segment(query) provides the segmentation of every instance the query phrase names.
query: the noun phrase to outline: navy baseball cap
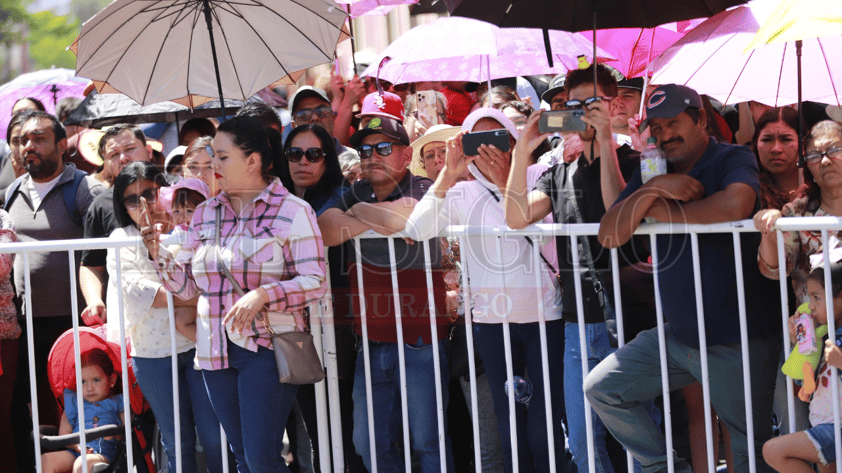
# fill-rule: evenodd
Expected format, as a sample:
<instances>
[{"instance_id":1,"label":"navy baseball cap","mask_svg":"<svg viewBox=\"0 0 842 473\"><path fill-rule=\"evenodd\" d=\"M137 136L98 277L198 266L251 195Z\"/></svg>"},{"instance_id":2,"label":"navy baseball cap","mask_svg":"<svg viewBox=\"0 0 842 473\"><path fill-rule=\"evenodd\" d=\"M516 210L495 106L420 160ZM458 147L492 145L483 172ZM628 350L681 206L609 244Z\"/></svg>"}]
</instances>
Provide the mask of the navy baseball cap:
<instances>
[{"instance_id":1,"label":"navy baseball cap","mask_svg":"<svg viewBox=\"0 0 842 473\"><path fill-rule=\"evenodd\" d=\"M648 126L650 120L654 118L671 118L677 116L691 106L700 109L704 108L702 100L698 93L694 90L685 86L674 84L666 84L655 89L646 101L646 113L647 117L640 127L641 131L645 130Z\"/></svg>"},{"instance_id":2,"label":"navy baseball cap","mask_svg":"<svg viewBox=\"0 0 842 473\"><path fill-rule=\"evenodd\" d=\"M362 129L356 132L350 137L349 142L353 148L358 148L363 138L370 135L379 133L391 138L399 141L403 144L409 146L410 142L408 135L403 125L395 119L382 117L375 117Z\"/></svg>"},{"instance_id":3,"label":"navy baseball cap","mask_svg":"<svg viewBox=\"0 0 842 473\"><path fill-rule=\"evenodd\" d=\"M554 77L550 83L550 88L543 93L541 97L541 100L549 104L551 103L553 97L559 93L565 90L566 73L562 73Z\"/></svg>"}]
</instances>

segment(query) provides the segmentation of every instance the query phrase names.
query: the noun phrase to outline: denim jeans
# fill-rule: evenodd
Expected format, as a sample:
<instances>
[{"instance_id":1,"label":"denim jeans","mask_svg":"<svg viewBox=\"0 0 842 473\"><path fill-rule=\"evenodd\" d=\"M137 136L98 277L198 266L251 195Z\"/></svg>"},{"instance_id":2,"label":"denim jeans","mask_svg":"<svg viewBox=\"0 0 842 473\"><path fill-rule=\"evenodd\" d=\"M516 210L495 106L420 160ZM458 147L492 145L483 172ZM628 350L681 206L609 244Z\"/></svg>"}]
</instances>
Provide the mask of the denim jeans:
<instances>
[{"instance_id":1,"label":"denim jeans","mask_svg":"<svg viewBox=\"0 0 842 473\"><path fill-rule=\"evenodd\" d=\"M298 386L280 383L273 350L261 346L255 353L228 341L227 345L229 368L217 370L206 370L202 371L211 403L224 429L237 461L238 473L290 472L282 457L284 431Z\"/></svg>"},{"instance_id":2,"label":"denim jeans","mask_svg":"<svg viewBox=\"0 0 842 473\"><path fill-rule=\"evenodd\" d=\"M587 439L584 412L584 395L582 387L583 380L579 334L579 324L566 322L565 329L564 382L565 403L568 425L568 442L579 472L589 472L589 461L587 451ZM593 370L600 362L617 350L610 345L611 339L605 323L585 324L585 331L589 372ZM594 442L594 451L596 459L595 469L596 473L613 473L614 469L609 455L606 449L606 429L601 419L592 411L592 422ZM651 401L643 404L649 410L655 424L660 425L660 412ZM636 461L634 467L636 473L641 473L640 464Z\"/></svg>"},{"instance_id":3,"label":"denim jeans","mask_svg":"<svg viewBox=\"0 0 842 473\"><path fill-rule=\"evenodd\" d=\"M182 467L184 473L196 473L196 434L197 430L206 456L209 473L222 472L222 460L219 422L211 406L202 376L202 372L193 368L195 348L177 355L178 377L179 381L181 448ZM136 378L145 398L149 402L161 432L162 441L167 455L169 472L176 472L175 424L174 419L171 360L170 356L162 358L147 358L135 357L131 360Z\"/></svg>"},{"instance_id":4,"label":"denim jeans","mask_svg":"<svg viewBox=\"0 0 842 473\"><path fill-rule=\"evenodd\" d=\"M662 388L657 329L651 329L641 333L633 340L600 363L585 379L584 389L593 408L617 440L632 452L647 473L666 471L668 454L664 437L643 406L642 401L650 400L661 394ZM743 373L740 343L707 347L711 404L731 432L735 471L748 471L747 419L743 390ZM762 460L762 446L772 435L770 419L776 372L781 346L780 338L749 340L749 366L754 434L754 451L758 473L774 471ZM701 379L700 351L679 342L665 324L669 388L674 391ZM676 459L676 471L687 473L691 471L687 461Z\"/></svg>"},{"instance_id":5,"label":"denim jeans","mask_svg":"<svg viewBox=\"0 0 842 473\"><path fill-rule=\"evenodd\" d=\"M510 329L514 374L522 376L527 371L534 390L528 405L515 403L516 417L518 463L520 472L550 472L549 460L550 450L548 441L539 323L509 324ZM513 472L508 399L505 388L507 378L502 324L484 324L474 323L473 328L477 347L487 375L498 423L505 460L506 472ZM562 427L563 407L563 363L559 362L563 357L563 320L546 322L547 347L551 400L556 469L559 473L566 471L565 454L565 439Z\"/></svg>"},{"instance_id":6,"label":"denim jeans","mask_svg":"<svg viewBox=\"0 0 842 473\"><path fill-rule=\"evenodd\" d=\"M413 345L405 344L405 353L408 418L412 449L419 456L421 473L441 472L433 346L420 344ZM369 345L371 368L371 379L374 416L375 449L378 471L395 472L404 471L404 462L395 445L401 438L401 405L398 345L394 343L373 344ZM353 391L354 409L354 444L367 469L372 472L366 390L364 355L358 353ZM441 365L441 379L444 414L447 410L449 373L444 340L438 342ZM445 416L445 452L447 471L453 473L453 461Z\"/></svg>"}]
</instances>

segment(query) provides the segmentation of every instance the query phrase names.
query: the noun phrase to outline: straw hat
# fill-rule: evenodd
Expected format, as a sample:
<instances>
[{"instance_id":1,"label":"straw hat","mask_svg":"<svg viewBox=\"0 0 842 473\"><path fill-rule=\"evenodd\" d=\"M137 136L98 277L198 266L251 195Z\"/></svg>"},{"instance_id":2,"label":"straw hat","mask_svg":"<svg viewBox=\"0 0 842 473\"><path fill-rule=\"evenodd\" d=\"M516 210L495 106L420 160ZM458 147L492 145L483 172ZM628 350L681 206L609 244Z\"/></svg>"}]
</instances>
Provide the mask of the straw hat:
<instances>
[{"instance_id":1,"label":"straw hat","mask_svg":"<svg viewBox=\"0 0 842 473\"><path fill-rule=\"evenodd\" d=\"M421 153L422 148L427 144L431 142L444 142L458 134L462 130L458 127L443 124L430 127L424 135L414 141L411 145L413 152L412 161L410 165L410 170L412 174L427 177L426 171L424 169Z\"/></svg>"}]
</instances>

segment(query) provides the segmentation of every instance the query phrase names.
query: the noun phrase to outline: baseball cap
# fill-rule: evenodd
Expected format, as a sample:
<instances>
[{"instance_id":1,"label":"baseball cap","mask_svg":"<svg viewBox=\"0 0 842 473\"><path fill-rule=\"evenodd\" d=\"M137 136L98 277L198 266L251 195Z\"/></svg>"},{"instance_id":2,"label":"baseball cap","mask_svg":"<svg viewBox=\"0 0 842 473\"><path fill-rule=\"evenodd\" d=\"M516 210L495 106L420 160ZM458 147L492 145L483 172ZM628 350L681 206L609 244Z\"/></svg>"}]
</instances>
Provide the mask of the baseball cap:
<instances>
[{"instance_id":1,"label":"baseball cap","mask_svg":"<svg viewBox=\"0 0 842 473\"><path fill-rule=\"evenodd\" d=\"M541 96L541 100L549 104L554 96L559 93L565 90L566 73L562 73L554 77L550 83L550 88L544 92Z\"/></svg>"},{"instance_id":2,"label":"baseball cap","mask_svg":"<svg viewBox=\"0 0 842 473\"><path fill-rule=\"evenodd\" d=\"M357 117L364 116L378 116L387 118L391 118L403 123L404 111L404 106L399 96L390 92L385 92L381 95L378 91L364 97L360 113L356 115Z\"/></svg>"},{"instance_id":3,"label":"baseball cap","mask_svg":"<svg viewBox=\"0 0 842 473\"><path fill-rule=\"evenodd\" d=\"M170 169L176 159L181 157L182 159L187 149L187 146L180 145L173 149L167 156L165 160L165 164L164 166L165 172L170 172Z\"/></svg>"},{"instance_id":4,"label":"baseball cap","mask_svg":"<svg viewBox=\"0 0 842 473\"><path fill-rule=\"evenodd\" d=\"M517 140L519 136L517 129L514 125L505 115L502 111L494 108L487 107L477 109L468 115L462 125L461 130L470 133L478 121L484 118L490 118L500 123L509 133L513 137Z\"/></svg>"},{"instance_id":5,"label":"baseball cap","mask_svg":"<svg viewBox=\"0 0 842 473\"><path fill-rule=\"evenodd\" d=\"M317 88L307 85L298 88L288 101L290 114L294 113L295 108L297 101L301 100L308 97L317 97L322 99L330 105L330 101L326 93L323 89Z\"/></svg>"},{"instance_id":6,"label":"baseball cap","mask_svg":"<svg viewBox=\"0 0 842 473\"><path fill-rule=\"evenodd\" d=\"M618 88L625 88L637 90L643 92L644 79L641 77L637 77L635 78L629 78L618 81Z\"/></svg>"},{"instance_id":7,"label":"baseball cap","mask_svg":"<svg viewBox=\"0 0 842 473\"><path fill-rule=\"evenodd\" d=\"M647 129L650 120L654 118L671 118L678 115L690 107L695 107L700 109L704 108L701 98L695 90L685 86L674 84L664 84L655 89L646 101L646 111L647 119L641 124L640 131Z\"/></svg>"},{"instance_id":8,"label":"baseball cap","mask_svg":"<svg viewBox=\"0 0 842 473\"><path fill-rule=\"evenodd\" d=\"M403 125L398 121L392 118L375 117L362 129L354 133L351 137L349 141L353 148L359 147L361 142L366 136L379 133L387 136L390 138L398 140L403 144L409 146L410 142L408 135Z\"/></svg>"}]
</instances>

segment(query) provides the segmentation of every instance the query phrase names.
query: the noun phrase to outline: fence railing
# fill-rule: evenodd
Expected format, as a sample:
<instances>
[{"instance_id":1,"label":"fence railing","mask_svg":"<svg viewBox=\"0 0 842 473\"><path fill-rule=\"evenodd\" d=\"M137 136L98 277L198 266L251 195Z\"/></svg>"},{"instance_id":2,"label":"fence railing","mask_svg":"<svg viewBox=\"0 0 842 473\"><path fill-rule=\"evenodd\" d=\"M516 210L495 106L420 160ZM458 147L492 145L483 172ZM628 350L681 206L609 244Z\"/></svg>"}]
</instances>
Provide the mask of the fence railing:
<instances>
[{"instance_id":1,"label":"fence railing","mask_svg":"<svg viewBox=\"0 0 842 473\"><path fill-rule=\"evenodd\" d=\"M316 400L318 411L318 440L321 471L345 472L344 464L332 298L329 290L327 295L310 309L312 331L326 366L328 377L316 385ZM140 244L138 239L130 239L96 239L0 244L0 253L15 253L24 259L26 294L25 300L27 345L30 363L29 373L17 376L29 375L34 431L38 432L39 421L32 319L32 297L46 288L30 288L29 271L29 256L31 252L67 251L71 277L68 288L71 294L76 364L77 393L81 390L81 378L75 250L109 248L118 249ZM733 235L741 336L742 364L747 370L749 358L741 243L739 234L755 231L751 220L710 225L682 225L657 224L643 225L637 230L636 235L648 235L651 253L657 255L657 235L665 233L685 233L690 235L696 295L700 347L707 347L698 235L713 233ZM536 225L517 231L502 227L449 226L441 235L459 239L461 249L467 248L467 237L483 236L497 239L497 259L504 260L500 238L513 236L548 237L563 235L571 237L571 246L576 247L578 238L597 234L598 224L574 225ZM387 249L390 255L399 353L404 456L406 472L411 472L411 442L408 421L407 390L400 300L396 271L394 240L389 237ZM443 400L443 389L436 331L436 317L428 242L422 242L425 248L428 297L434 358L437 420L441 470L446 470L444 425L446 410ZM652 267L653 271L664 411L663 426L666 432L666 452L673 452L672 416L667 378L667 359L663 308L660 297L659 262L653 256ZM830 217L784 218L778 221L778 255L781 262L785 261L782 231L821 230L825 261L829 259L827 246L828 230L842 230L842 219ZM547 342L540 274L543 269L538 245L532 245L536 291L538 301L543 373L530 375L544 377L545 398L550 399L549 364L563 361L547 359ZM468 349L474 446L474 461L477 472L482 471L472 321L470 316L465 316ZM715 471L716 463L713 453L708 357L706 350L701 350L701 366L709 472ZM618 252L615 248L611 252L614 298L620 347L628 340L624 339ZM125 326L122 315L122 293L117 294L120 307L108 309L113 321L120 324L122 386L129 386ZM757 415L752 408L748 375L743 377L750 471L756 471L752 416ZM588 375L588 366L581 279L575 278L583 378ZM793 313L787 302L787 279L780 280L781 318L785 354L790 352L788 317ZM369 345L363 342L360 354L364 357L368 426L374 426ZM511 344L508 319L502 320L508 381L513 380ZM175 428L176 436L180 436L176 357L172 358ZM545 405L549 448L552 454L555 445L552 410L561 406ZM585 415L590 469L594 471L594 449L591 416ZM842 460L839 404L834 403L837 460ZM795 430L793 383L787 382L790 432ZM364 298L360 297L360 323L363 340L367 339L368 328ZM171 294L169 308L172 353L176 353L176 334ZM472 267L462 261L462 291L469 291L468 279ZM523 439L516 439L517 430L513 428L509 439L502 439L504 448L515 448ZM374 429L369 430L369 440L372 450L372 471L377 471ZM516 421L514 396L509 396L509 422L514 426ZM359 239L385 237L370 232L354 239L354 246L359 259ZM42 471L40 445L35 441L37 471ZM582 262L574 255L572 271L583 274ZM825 290L831 294L829 265L825 265ZM181 471L180 439L176 438L177 472ZM136 454L128 441L127 463L132 466ZM84 425L83 399L78 396L80 425ZM464 314L470 314L469 294L465 293L463 298ZM361 265L357 265L360 295L364 285ZM131 426L127 419L124 430L125 438L132 438ZM833 314L833 297L827 297L827 314ZM130 406L129 389L123 389L124 406ZM828 317L829 333L833 334L836 328L833 317ZM836 383L832 383L832 399L840 399ZM668 454L668 471L673 472L675 468L673 457ZM517 455L513 455L513 469L518 472ZM554 470L558 468L550 454L550 467ZM842 461L837 461L837 472L842 473ZM632 458L628 455L628 467L631 472ZM81 444L85 444L84 428L81 434ZM832 379L839 379L833 367ZM585 397L586 413L591 409ZM224 458L223 470L229 470ZM115 276L120 277L120 265Z\"/></svg>"}]
</instances>

